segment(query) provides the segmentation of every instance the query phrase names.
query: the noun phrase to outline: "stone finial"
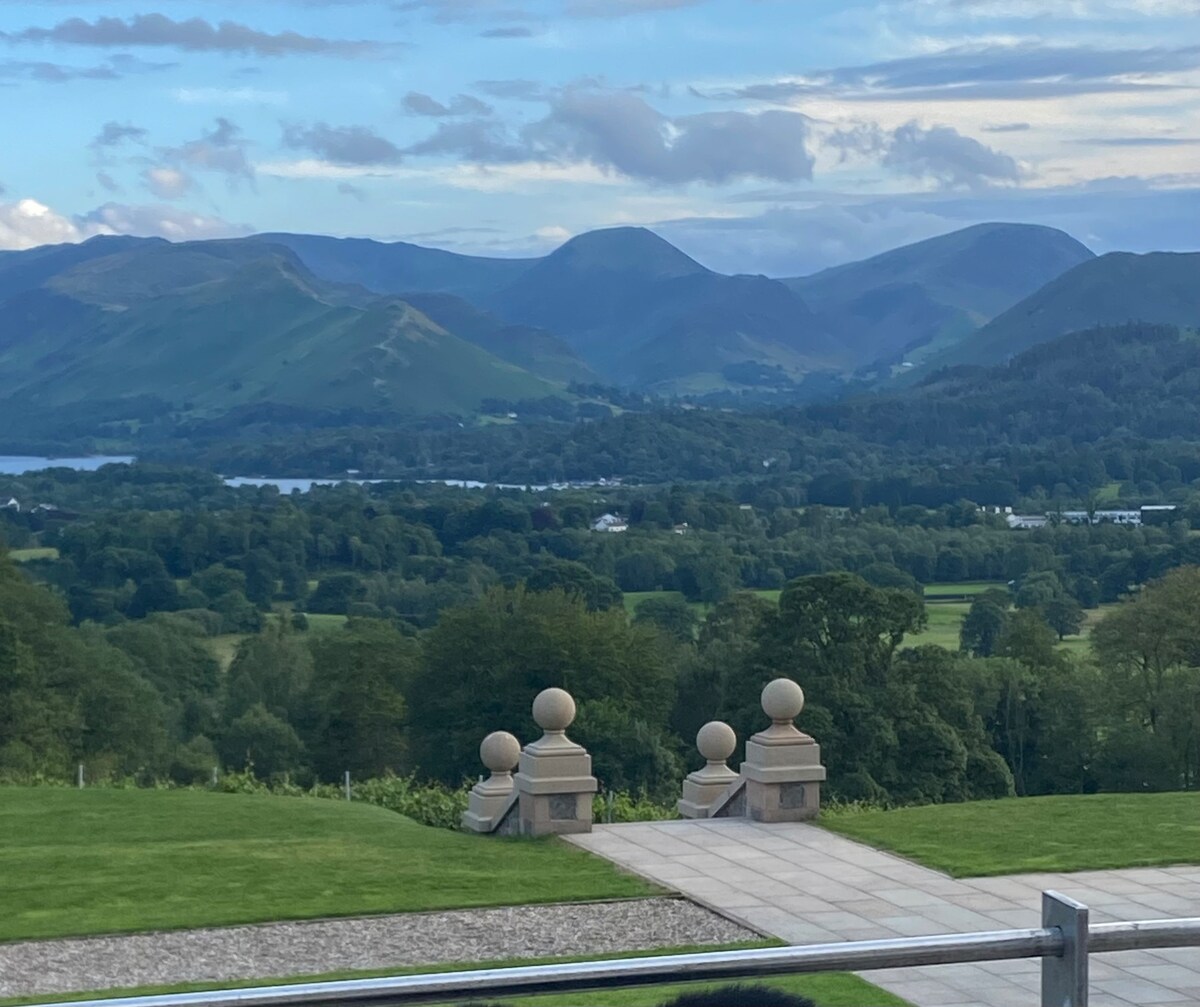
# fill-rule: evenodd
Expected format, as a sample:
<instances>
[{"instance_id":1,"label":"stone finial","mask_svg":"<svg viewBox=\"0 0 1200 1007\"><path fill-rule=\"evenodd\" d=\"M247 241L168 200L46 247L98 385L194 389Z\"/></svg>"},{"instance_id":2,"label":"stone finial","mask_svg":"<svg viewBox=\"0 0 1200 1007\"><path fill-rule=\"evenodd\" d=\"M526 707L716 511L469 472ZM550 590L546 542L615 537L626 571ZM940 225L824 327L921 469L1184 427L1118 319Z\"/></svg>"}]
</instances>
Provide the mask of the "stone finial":
<instances>
[{"instance_id":1,"label":"stone finial","mask_svg":"<svg viewBox=\"0 0 1200 1007\"><path fill-rule=\"evenodd\" d=\"M536 723L547 733L564 733L574 720L576 715L576 705L572 696L563 689L551 687L544 690L537 695L532 706L532 714Z\"/></svg>"},{"instance_id":2,"label":"stone finial","mask_svg":"<svg viewBox=\"0 0 1200 1007\"><path fill-rule=\"evenodd\" d=\"M764 712L776 723L793 721L803 710L805 698L802 688L793 680L785 678L778 678L768 683L762 690L761 702Z\"/></svg>"},{"instance_id":3,"label":"stone finial","mask_svg":"<svg viewBox=\"0 0 1200 1007\"><path fill-rule=\"evenodd\" d=\"M689 775L683 785L683 795L677 806L681 815L686 818L704 818L709 816L713 807L740 777L725 764L737 746L736 734L728 724L715 721L706 724L699 730L696 740L697 747L707 763L705 767Z\"/></svg>"},{"instance_id":4,"label":"stone finial","mask_svg":"<svg viewBox=\"0 0 1200 1007\"><path fill-rule=\"evenodd\" d=\"M746 744L746 758L741 767L741 775L746 779L746 809L749 817L762 821L800 821L816 817L819 811L820 784L826 777L826 770L820 763L820 750L814 739L796 728L793 721L804 709L804 693L800 686L790 679L780 678L767 684L761 695L762 708L772 722L771 726L753 736Z\"/></svg>"},{"instance_id":5,"label":"stone finial","mask_svg":"<svg viewBox=\"0 0 1200 1007\"><path fill-rule=\"evenodd\" d=\"M512 788L512 775L519 761L521 750L521 745L517 738L508 732L498 731L487 735L480 746L480 758L484 765L492 774L487 783Z\"/></svg>"},{"instance_id":6,"label":"stone finial","mask_svg":"<svg viewBox=\"0 0 1200 1007\"><path fill-rule=\"evenodd\" d=\"M516 801L513 769L517 766L522 749L517 738L508 732L492 732L480 744L480 759L491 774L490 779L482 780L473 787L469 797L468 808L462 817L463 830L486 833L496 831Z\"/></svg>"},{"instance_id":7,"label":"stone finial","mask_svg":"<svg viewBox=\"0 0 1200 1007\"><path fill-rule=\"evenodd\" d=\"M725 768L726 761L734 752L737 743L736 732L725 722L713 721L700 728L696 740L697 747L701 755L706 759L708 766Z\"/></svg>"},{"instance_id":8,"label":"stone finial","mask_svg":"<svg viewBox=\"0 0 1200 1007\"><path fill-rule=\"evenodd\" d=\"M564 690L550 687L537 695L532 706L533 719L544 731L543 737L525 747L520 758L520 769L515 778L520 800L520 826L523 834L532 835L560 834L590 831L592 822L592 796L599 787L591 772L591 758L584 748L569 739L565 732L576 716L575 700Z\"/></svg>"}]
</instances>

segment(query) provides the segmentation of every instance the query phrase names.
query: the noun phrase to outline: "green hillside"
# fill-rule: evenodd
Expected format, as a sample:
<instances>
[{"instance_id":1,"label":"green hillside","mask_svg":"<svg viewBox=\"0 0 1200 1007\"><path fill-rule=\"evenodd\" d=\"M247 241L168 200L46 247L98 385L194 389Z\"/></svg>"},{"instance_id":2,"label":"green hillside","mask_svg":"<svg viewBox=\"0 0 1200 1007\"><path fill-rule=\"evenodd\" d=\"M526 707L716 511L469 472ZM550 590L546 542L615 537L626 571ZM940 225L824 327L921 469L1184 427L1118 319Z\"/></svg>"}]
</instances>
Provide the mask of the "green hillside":
<instances>
[{"instance_id":1,"label":"green hillside","mask_svg":"<svg viewBox=\"0 0 1200 1007\"><path fill-rule=\"evenodd\" d=\"M564 341L549 331L530 326L506 324L494 315L476 308L461 298L445 293L404 293L404 299L440 326L485 349L496 356L549 380L564 383L575 381L585 383L597 381L597 376L571 349Z\"/></svg>"},{"instance_id":2,"label":"green hillside","mask_svg":"<svg viewBox=\"0 0 1200 1007\"><path fill-rule=\"evenodd\" d=\"M648 894L648 885L560 841L516 841L474 836L420 825L391 811L364 804L319 799L177 791L0 787L0 902L6 910L0 921L0 940L221 925L262 921L539 902L560 902Z\"/></svg>"},{"instance_id":3,"label":"green hillside","mask_svg":"<svg viewBox=\"0 0 1200 1007\"><path fill-rule=\"evenodd\" d=\"M1022 351L1066 334L1100 326L1114 326L1133 321L1193 328L1200 325L1200 253L1155 253L1143 255L1112 253L1079 265L994 319L974 336L929 362L929 366L1002 363Z\"/></svg>"},{"instance_id":4,"label":"green hillside","mask_svg":"<svg viewBox=\"0 0 1200 1007\"><path fill-rule=\"evenodd\" d=\"M93 400L153 395L179 410L213 413L253 403L420 413L474 411L484 397L519 399L557 394L556 387L448 332L402 300L378 298L318 281L286 251L245 241L175 245L152 244L83 263L0 305L0 389L15 399L45 408Z\"/></svg>"},{"instance_id":5,"label":"green hillside","mask_svg":"<svg viewBox=\"0 0 1200 1007\"><path fill-rule=\"evenodd\" d=\"M928 352L954 344L991 319L1068 270L1094 257L1086 247L1062 231L1040 226L998 223L978 225L896 249L869 259L829 269L809 277L785 281L848 342L862 362L901 356L916 360Z\"/></svg>"}]
</instances>

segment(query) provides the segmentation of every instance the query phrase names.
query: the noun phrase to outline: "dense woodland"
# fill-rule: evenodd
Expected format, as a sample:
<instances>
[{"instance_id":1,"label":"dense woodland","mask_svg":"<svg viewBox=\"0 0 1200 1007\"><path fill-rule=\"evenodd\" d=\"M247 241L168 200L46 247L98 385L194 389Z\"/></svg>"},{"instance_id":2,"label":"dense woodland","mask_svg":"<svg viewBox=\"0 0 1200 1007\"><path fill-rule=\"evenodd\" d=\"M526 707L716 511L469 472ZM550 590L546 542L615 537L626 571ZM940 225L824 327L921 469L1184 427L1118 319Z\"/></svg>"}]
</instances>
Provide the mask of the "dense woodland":
<instances>
[{"instance_id":1,"label":"dense woodland","mask_svg":"<svg viewBox=\"0 0 1200 1007\"><path fill-rule=\"evenodd\" d=\"M800 680L811 698L801 723L824 744L834 796L892 804L1032 793L1191 788L1200 778L1200 513L1186 484L1154 484L1181 504L1160 526L1062 525L1016 532L967 497L932 507L897 501L836 508L813 502L815 480L786 473L723 482L583 489L541 494L395 484L325 488L285 497L272 489L230 488L205 471L138 465L85 474L60 470L0 480L0 500L16 497L23 509L0 511L0 531L21 562L0 561L0 772L6 779L65 778L81 760L93 775L200 782L218 766L301 781L392 772L455 783L478 773L476 745L485 732L503 727L531 739L530 699L542 686L565 685L581 703L574 735L590 747L604 786L669 798L696 757L690 741L704 720L723 716L744 736L762 726L756 692L781 673ZM956 650L904 645L926 618L919 585L972 580L1009 584L976 597ZM1058 640L1078 631L1084 610L1119 601L1094 627L1090 652L1071 656ZM621 513L631 525L623 535L590 530L605 512ZM1148 487L1129 480L1106 489L1136 502ZM661 591L665 592L626 612L625 593Z\"/></svg>"}]
</instances>

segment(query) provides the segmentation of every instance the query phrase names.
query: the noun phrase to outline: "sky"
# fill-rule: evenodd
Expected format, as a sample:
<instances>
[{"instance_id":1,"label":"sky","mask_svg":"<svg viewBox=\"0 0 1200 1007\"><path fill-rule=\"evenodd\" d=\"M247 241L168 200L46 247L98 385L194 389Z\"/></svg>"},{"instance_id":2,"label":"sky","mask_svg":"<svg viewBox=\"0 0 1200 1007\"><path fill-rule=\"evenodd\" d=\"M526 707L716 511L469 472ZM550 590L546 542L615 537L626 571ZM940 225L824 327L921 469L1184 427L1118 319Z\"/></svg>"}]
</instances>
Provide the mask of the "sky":
<instances>
[{"instance_id":1,"label":"sky","mask_svg":"<svg viewBox=\"0 0 1200 1007\"><path fill-rule=\"evenodd\" d=\"M0 0L0 249L17 249L111 233L155 234L178 240L281 230L405 241L483 255L538 255L591 228L648 225L709 267L728 272L800 275L979 222L1001 219L1061 227L1098 252L1200 249L1200 0L275 0Z\"/></svg>"}]
</instances>

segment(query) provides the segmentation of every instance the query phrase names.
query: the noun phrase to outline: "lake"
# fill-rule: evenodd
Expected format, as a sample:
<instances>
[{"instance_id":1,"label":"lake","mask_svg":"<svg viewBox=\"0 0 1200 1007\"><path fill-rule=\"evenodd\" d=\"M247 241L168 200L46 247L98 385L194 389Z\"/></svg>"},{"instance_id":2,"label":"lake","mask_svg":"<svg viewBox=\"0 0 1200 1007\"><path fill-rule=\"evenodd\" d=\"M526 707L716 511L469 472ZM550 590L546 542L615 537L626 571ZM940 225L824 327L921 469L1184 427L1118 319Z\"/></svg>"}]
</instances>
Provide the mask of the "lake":
<instances>
[{"instance_id":1,"label":"lake","mask_svg":"<svg viewBox=\"0 0 1200 1007\"><path fill-rule=\"evenodd\" d=\"M130 464L135 460L133 456L98 456L63 458L50 458L31 456L8 456L0 455L0 475L21 475L53 468L67 468L79 471L94 471L106 464Z\"/></svg>"},{"instance_id":2,"label":"lake","mask_svg":"<svg viewBox=\"0 0 1200 1007\"><path fill-rule=\"evenodd\" d=\"M32 456L0 456L0 474L13 476L55 468L67 468L79 471L94 471L106 464L132 464L136 459L132 456L96 456L72 458L51 458ZM315 486L329 486L344 483L363 485L382 483L390 480L325 477L305 478L275 478L229 477L223 481L232 488L273 486L285 495L295 492L307 493ZM423 484L432 484L469 489L485 489L490 487L507 490L542 492L579 488L615 485L618 481L601 480L557 483L541 485L492 484L472 480L446 479L442 480L416 480Z\"/></svg>"}]
</instances>

